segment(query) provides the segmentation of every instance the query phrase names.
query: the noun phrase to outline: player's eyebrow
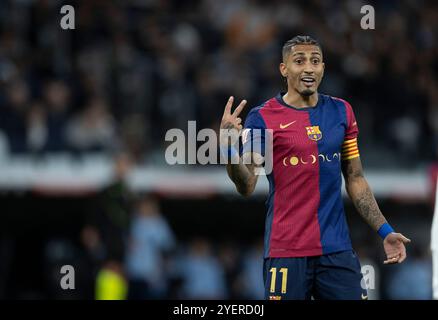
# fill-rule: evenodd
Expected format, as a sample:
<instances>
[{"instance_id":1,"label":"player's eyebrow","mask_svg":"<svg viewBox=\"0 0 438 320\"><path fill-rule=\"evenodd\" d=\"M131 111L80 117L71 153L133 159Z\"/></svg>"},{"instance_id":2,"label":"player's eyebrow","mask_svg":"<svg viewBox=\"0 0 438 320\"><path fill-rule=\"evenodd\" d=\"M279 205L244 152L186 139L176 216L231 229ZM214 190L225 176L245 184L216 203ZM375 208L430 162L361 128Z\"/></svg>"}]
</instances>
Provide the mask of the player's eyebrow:
<instances>
[{"instance_id":1,"label":"player's eyebrow","mask_svg":"<svg viewBox=\"0 0 438 320\"><path fill-rule=\"evenodd\" d=\"M291 55L293 56L299 55L301 56L306 54L303 52L296 52ZM320 55L321 57L321 53L319 52L311 52L311 55Z\"/></svg>"}]
</instances>

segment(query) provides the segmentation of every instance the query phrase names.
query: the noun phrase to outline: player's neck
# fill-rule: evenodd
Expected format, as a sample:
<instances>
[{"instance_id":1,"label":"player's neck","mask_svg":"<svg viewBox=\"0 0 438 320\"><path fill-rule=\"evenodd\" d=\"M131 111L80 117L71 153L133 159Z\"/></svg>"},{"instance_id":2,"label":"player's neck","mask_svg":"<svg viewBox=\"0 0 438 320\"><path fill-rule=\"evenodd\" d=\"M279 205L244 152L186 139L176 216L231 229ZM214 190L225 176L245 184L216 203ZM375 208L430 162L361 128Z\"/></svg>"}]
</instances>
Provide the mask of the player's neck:
<instances>
[{"instance_id":1,"label":"player's neck","mask_svg":"<svg viewBox=\"0 0 438 320\"><path fill-rule=\"evenodd\" d=\"M295 91L289 91L282 97L284 102L289 105L293 106L297 108L304 108L313 107L317 105L318 101L318 93L316 92L309 96L304 96Z\"/></svg>"}]
</instances>

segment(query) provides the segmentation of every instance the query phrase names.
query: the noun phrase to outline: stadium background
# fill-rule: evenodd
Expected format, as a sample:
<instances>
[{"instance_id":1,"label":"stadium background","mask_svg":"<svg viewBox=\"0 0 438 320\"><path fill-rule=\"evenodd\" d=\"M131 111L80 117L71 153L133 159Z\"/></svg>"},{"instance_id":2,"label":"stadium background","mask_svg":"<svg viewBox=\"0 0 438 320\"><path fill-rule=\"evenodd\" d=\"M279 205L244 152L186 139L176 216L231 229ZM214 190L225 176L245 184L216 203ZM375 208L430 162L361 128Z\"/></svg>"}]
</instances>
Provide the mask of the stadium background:
<instances>
[{"instance_id":1,"label":"stadium background","mask_svg":"<svg viewBox=\"0 0 438 320\"><path fill-rule=\"evenodd\" d=\"M321 41L327 70L320 91L349 100L354 108L360 129L359 145L366 174L384 213L393 226L413 240L408 247L408 260L402 265L384 267L381 241L360 218L346 197L345 204L354 246L364 264L374 265L376 272L376 289L369 292L373 299L431 299L430 230L433 212L432 189L438 139L438 25L438 4L434 1L292 1L222 0L188 1L166 0L87 1L13 0L0 3L0 299L84 299L125 297L128 283L134 298L191 298L256 299L262 297L261 258L261 240L264 225L266 184L261 182L254 196L245 200L237 195L223 167L192 165L170 167L164 160L166 130L178 127L187 132L187 120L197 120L197 128L218 128L224 105L229 94L249 101L248 110L284 88L278 69L282 43L297 34L310 34ZM376 13L376 30L361 30L360 6L372 3ZM60 267L66 263L75 267L76 290L60 289ZM70 3L75 9L76 30L61 30L60 6Z\"/></svg>"}]
</instances>

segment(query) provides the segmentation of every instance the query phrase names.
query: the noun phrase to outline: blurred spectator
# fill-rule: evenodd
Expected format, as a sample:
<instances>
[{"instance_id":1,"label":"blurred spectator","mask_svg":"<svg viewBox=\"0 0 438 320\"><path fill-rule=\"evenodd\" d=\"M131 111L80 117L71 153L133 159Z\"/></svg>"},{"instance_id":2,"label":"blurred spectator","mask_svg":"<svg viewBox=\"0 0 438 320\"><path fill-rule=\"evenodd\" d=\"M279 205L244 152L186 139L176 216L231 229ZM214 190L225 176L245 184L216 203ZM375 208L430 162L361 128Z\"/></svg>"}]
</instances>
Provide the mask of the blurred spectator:
<instances>
[{"instance_id":1,"label":"blurred spectator","mask_svg":"<svg viewBox=\"0 0 438 320\"><path fill-rule=\"evenodd\" d=\"M241 289L236 281L238 276L240 264L240 251L238 248L237 244L231 241L227 241L220 244L218 249L218 253L217 255L221 264L222 264L224 270L226 283L227 284L226 291L229 299L235 299L240 297L241 293Z\"/></svg>"},{"instance_id":2,"label":"blurred spectator","mask_svg":"<svg viewBox=\"0 0 438 320\"><path fill-rule=\"evenodd\" d=\"M71 100L71 96L70 87L65 82L58 80L53 80L46 83L44 95L46 106L46 112L45 116L47 134L45 150L50 152L65 151L67 150L66 129L70 114Z\"/></svg>"},{"instance_id":3,"label":"blurred spectator","mask_svg":"<svg viewBox=\"0 0 438 320\"><path fill-rule=\"evenodd\" d=\"M151 196L145 196L140 200L136 209L136 213L132 220L131 225L130 237L126 261L126 267L129 280L129 299L159 299L168 296L168 285L169 279L167 263L168 256L176 244L173 233L164 217L161 215L157 200Z\"/></svg>"},{"instance_id":4,"label":"blurred spectator","mask_svg":"<svg viewBox=\"0 0 438 320\"><path fill-rule=\"evenodd\" d=\"M123 271L120 264L115 262L109 262L98 272L96 280L96 293L95 300L124 300L127 298L128 286L126 279L123 275Z\"/></svg>"},{"instance_id":5,"label":"blurred spectator","mask_svg":"<svg viewBox=\"0 0 438 320\"><path fill-rule=\"evenodd\" d=\"M126 184L126 177L130 172L132 165L132 161L129 155L122 152L115 156L114 165L114 172L113 181L102 192L100 200L100 209L101 213L98 226L106 249L106 258L109 260L114 260L120 263L124 263L125 255L126 242L128 234L130 218L130 213L132 210L132 203L133 197Z\"/></svg>"},{"instance_id":6,"label":"blurred spectator","mask_svg":"<svg viewBox=\"0 0 438 320\"><path fill-rule=\"evenodd\" d=\"M215 256L211 250L210 243L205 239L199 238L194 240L190 243L188 252L181 257L181 261L178 262L179 267L183 281L182 289L179 299L225 299L229 296L226 290L226 282L224 269L220 262Z\"/></svg>"},{"instance_id":7,"label":"blurred spectator","mask_svg":"<svg viewBox=\"0 0 438 320\"><path fill-rule=\"evenodd\" d=\"M81 113L71 120L67 129L67 138L71 146L75 149L81 151L109 151L113 147L117 147L117 142L115 139L115 134L116 134L113 120L111 116L108 112L108 108L104 100L100 98L93 98Z\"/></svg>"},{"instance_id":8,"label":"blurred spectator","mask_svg":"<svg viewBox=\"0 0 438 320\"><path fill-rule=\"evenodd\" d=\"M0 130L3 130L8 139L9 149L11 153L22 153L26 152L27 148L26 116L26 113L30 106L30 94L28 86L25 81L16 79L12 81L6 88L6 99L2 104L0 111Z\"/></svg>"},{"instance_id":9,"label":"blurred spectator","mask_svg":"<svg viewBox=\"0 0 438 320\"><path fill-rule=\"evenodd\" d=\"M80 285L83 293L82 297L87 300L93 300L96 296L96 279L105 261L105 248L99 232L96 227L87 224L80 232L80 241L83 246L82 254L78 260L80 259L81 263L81 267L78 271L77 277L81 279Z\"/></svg>"},{"instance_id":10,"label":"blurred spectator","mask_svg":"<svg viewBox=\"0 0 438 320\"><path fill-rule=\"evenodd\" d=\"M242 272L239 280L239 288L241 288L241 294L244 299L257 300L263 300L264 298L263 268L263 240L258 240L243 257L243 263Z\"/></svg>"},{"instance_id":11,"label":"blurred spectator","mask_svg":"<svg viewBox=\"0 0 438 320\"><path fill-rule=\"evenodd\" d=\"M87 251L88 264L92 266L90 272L95 275L97 269L96 291L111 285L104 282L107 281L114 281L123 287L118 287L116 296L127 296L123 292L126 280L124 269L125 254L128 236L132 197L125 183L125 179L130 170L132 165L131 158L125 153L121 152L114 157L114 169L113 179L109 185L99 194L97 205L88 218L86 224L81 233L81 241ZM96 292L96 296L101 296L103 292Z\"/></svg>"},{"instance_id":12,"label":"blurred spectator","mask_svg":"<svg viewBox=\"0 0 438 320\"><path fill-rule=\"evenodd\" d=\"M46 147L49 134L47 126L47 114L44 108L41 103L35 102L31 107L28 114L27 125L27 141L30 152L37 153L44 150L45 146Z\"/></svg>"}]
</instances>

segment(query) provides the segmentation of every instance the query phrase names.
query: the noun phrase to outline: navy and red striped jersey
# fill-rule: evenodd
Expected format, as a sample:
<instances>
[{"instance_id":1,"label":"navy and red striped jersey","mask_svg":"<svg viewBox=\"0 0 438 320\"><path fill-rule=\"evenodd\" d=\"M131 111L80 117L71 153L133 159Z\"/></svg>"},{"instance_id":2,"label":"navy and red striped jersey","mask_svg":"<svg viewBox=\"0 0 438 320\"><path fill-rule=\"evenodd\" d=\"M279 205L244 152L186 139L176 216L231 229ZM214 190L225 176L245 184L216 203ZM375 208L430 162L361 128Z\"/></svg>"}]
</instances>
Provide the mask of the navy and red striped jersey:
<instances>
[{"instance_id":1,"label":"navy and red striped jersey","mask_svg":"<svg viewBox=\"0 0 438 320\"><path fill-rule=\"evenodd\" d=\"M351 242L343 205L342 194L341 160L359 157L357 142L358 128L351 105L346 101L319 93L316 107L296 108L285 103L281 93L250 111L245 121L242 154L249 151L264 153L265 136L264 129L272 129L272 148L273 165L271 173L267 176L270 188L267 203L267 212L265 228L265 257L293 257L314 256L351 249ZM261 147L253 146L256 141L261 143ZM254 132L264 132L257 136Z\"/></svg>"}]
</instances>

